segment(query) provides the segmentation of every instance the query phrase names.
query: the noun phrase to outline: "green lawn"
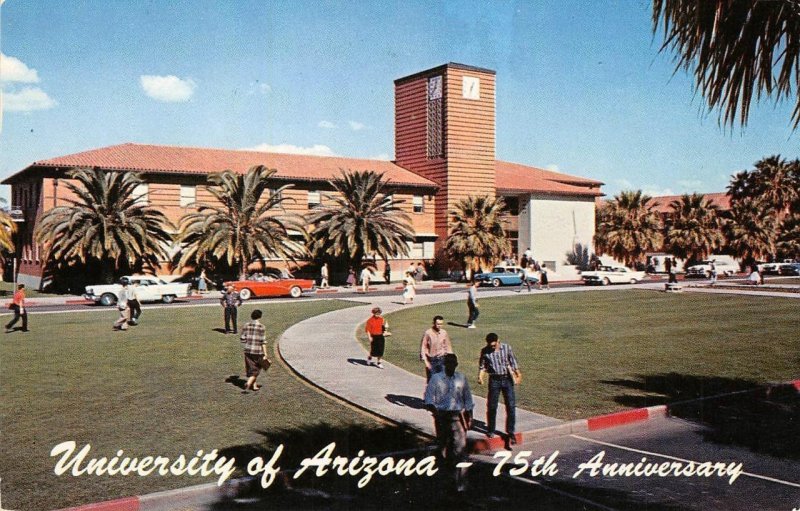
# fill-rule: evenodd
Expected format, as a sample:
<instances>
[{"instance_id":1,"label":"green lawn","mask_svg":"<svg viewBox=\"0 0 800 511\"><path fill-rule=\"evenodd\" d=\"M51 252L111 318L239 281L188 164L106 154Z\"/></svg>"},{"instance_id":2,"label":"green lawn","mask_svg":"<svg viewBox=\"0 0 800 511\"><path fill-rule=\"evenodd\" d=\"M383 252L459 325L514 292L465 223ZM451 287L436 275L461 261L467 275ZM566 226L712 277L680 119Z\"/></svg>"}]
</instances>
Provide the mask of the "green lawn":
<instances>
[{"instance_id":1,"label":"green lawn","mask_svg":"<svg viewBox=\"0 0 800 511\"><path fill-rule=\"evenodd\" d=\"M8 297L9 301L15 290L15 286L13 282L8 282L0 281L0 297ZM27 298L38 297L45 297L60 296L55 294L44 293L32 288L26 287L25 291Z\"/></svg>"},{"instance_id":2,"label":"green lawn","mask_svg":"<svg viewBox=\"0 0 800 511\"><path fill-rule=\"evenodd\" d=\"M245 394L229 380L232 375L244 376L241 347L237 336L226 336L213 330L222 324L220 307L170 308L144 311L141 325L124 332L112 332L111 327L118 313L112 308L83 313L41 314L30 311L31 332L7 334L0 339L2 438L0 472L2 479L2 503L6 509L51 509L212 481L185 477L54 476L55 459L48 457L53 446L65 440L75 440L79 446L89 442L96 456L113 456L119 448L133 456L194 456L197 450L223 449L245 463L259 450L271 451L279 442L287 441L282 461L300 457L300 450L315 452L337 437L341 449L352 438L358 438L358 447L370 450L370 435L377 436L374 453L400 448L414 440L385 432L375 421L313 391L277 363L259 381L265 385L261 392ZM349 306L348 302L334 300L285 303L249 303L240 309L240 324L256 306L263 309L269 337L273 341L290 325L306 317Z\"/></svg>"},{"instance_id":3,"label":"green lawn","mask_svg":"<svg viewBox=\"0 0 800 511\"><path fill-rule=\"evenodd\" d=\"M420 337L434 314L443 314L449 332L460 360L460 370L466 373L475 392L485 396L485 387L477 386L477 358L487 332L495 332L512 347L521 364L525 382L517 389L518 406L563 419L582 418L632 407L647 406L746 388L768 381L784 381L800 378L800 338L797 334L800 301L792 299L690 293L670 294L641 290L624 290L607 292L595 291L551 294L526 294L505 298L482 298L478 329L463 329L467 310L463 301L404 310L386 316L394 336L388 338L385 359L420 375L424 373L418 354Z\"/></svg>"}]
</instances>

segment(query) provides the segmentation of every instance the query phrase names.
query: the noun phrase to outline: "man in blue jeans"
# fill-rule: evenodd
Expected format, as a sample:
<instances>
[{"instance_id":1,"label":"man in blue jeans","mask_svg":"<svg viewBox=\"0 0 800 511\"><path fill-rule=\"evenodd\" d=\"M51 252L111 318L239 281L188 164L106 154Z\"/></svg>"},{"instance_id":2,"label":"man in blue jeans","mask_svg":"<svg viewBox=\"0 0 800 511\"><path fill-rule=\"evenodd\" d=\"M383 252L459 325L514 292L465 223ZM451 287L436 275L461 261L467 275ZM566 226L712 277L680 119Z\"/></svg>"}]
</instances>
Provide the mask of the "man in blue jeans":
<instances>
[{"instance_id":1,"label":"man in blue jeans","mask_svg":"<svg viewBox=\"0 0 800 511\"><path fill-rule=\"evenodd\" d=\"M499 395L502 393L504 399L506 415L506 438L507 446L516 444L515 431L515 395L514 386L521 381L521 373L516 359L510 346L499 342L498 334L490 332L486 337L486 345L481 352L479 362L479 372L478 383L482 385L488 375L489 383L487 410L487 437L494 438Z\"/></svg>"},{"instance_id":2,"label":"man in blue jeans","mask_svg":"<svg viewBox=\"0 0 800 511\"><path fill-rule=\"evenodd\" d=\"M468 293L467 302L469 314L468 319L467 328L476 328L475 323L479 315L479 308L477 298L477 289L481 281L475 280L471 282L471 283L468 289Z\"/></svg>"}]
</instances>

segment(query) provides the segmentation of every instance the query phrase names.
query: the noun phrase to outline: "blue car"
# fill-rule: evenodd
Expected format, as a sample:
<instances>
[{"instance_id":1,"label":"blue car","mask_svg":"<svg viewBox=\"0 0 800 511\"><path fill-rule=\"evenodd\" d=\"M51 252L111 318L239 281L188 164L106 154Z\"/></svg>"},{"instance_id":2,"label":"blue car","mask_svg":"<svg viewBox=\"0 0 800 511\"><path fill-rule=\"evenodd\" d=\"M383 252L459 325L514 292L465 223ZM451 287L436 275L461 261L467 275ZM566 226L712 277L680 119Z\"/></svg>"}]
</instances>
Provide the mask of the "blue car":
<instances>
[{"instance_id":1,"label":"blue car","mask_svg":"<svg viewBox=\"0 0 800 511\"><path fill-rule=\"evenodd\" d=\"M494 287L498 287L506 285L514 285L519 286L522 282L524 271L520 266L495 266L491 272L478 273L473 277L483 285L491 285ZM531 276L527 280L532 284L538 283L538 279Z\"/></svg>"}]
</instances>

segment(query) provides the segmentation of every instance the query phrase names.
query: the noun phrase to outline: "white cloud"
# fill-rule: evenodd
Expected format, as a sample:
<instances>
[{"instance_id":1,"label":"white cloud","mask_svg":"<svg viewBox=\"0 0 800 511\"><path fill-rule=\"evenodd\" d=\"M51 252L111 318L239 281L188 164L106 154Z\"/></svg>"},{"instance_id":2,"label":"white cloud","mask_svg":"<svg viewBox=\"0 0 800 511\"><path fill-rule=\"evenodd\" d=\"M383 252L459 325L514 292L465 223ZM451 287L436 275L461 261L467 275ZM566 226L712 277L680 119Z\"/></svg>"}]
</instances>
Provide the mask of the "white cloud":
<instances>
[{"instance_id":1,"label":"white cloud","mask_svg":"<svg viewBox=\"0 0 800 511\"><path fill-rule=\"evenodd\" d=\"M4 54L0 53L0 81L5 82L37 83L40 81L36 69L30 69L25 63L16 58L8 56Z\"/></svg>"},{"instance_id":2,"label":"white cloud","mask_svg":"<svg viewBox=\"0 0 800 511\"><path fill-rule=\"evenodd\" d=\"M271 86L266 83L262 83L258 81L254 81L256 82L251 83L247 94L250 95L260 94L265 95L271 92L272 90Z\"/></svg>"},{"instance_id":3,"label":"white cloud","mask_svg":"<svg viewBox=\"0 0 800 511\"><path fill-rule=\"evenodd\" d=\"M197 86L193 80L189 79L181 79L173 75L163 76L147 75L140 76L141 85L147 96L158 101L167 102L186 102L191 98Z\"/></svg>"},{"instance_id":4,"label":"white cloud","mask_svg":"<svg viewBox=\"0 0 800 511\"><path fill-rule=\"evenodd\" d=\"M325 129L336 129L338 126L332 122L325 120L321 120L317 125L317 127Z\"/></svg>"},{"instance_id":5,"label":"white cloud","mask_svg":"<svg viewBox=\"0 0 800 511\"><path fill-rule=\"evenodd\" d=\"M674 191L669 188L660 188L655 185L645 185L642 189L643 194L648 195L652 197L656 197L672 195L677 195Z\"/></svg>"},{"instance_id":6,"label":"white cloud","mask_svg":"<svg viewBox=\"0 0 800 511\"><path fill-rule=\"evenodd\" d=\"M554 172L560 172L559 166L556 164L549 164L544 168L547 170Z\"/></svg>"},{"instance_id":7,"label":"white cloud","mask_svg":"<svg viewBox=\"0 0 800 511\"><path fill-rule=\"evenodd\" d=\"M380 153L380 154L373 156L367 159L375 160L388 161L392 160L388 153Z\"/></svg>"},{"instance_id":8,"label":"white cloud","mask_svg":"<svg viewBox=\"0 0 800 511\"><path fill-rule=\"evenodd\" d=\"M308 147L302 147L289 144L284 144L272 145L265 143L263 143L256 146L242 149L245 150L252 151L269 152L295 154L323 156L337 156L332 150L331 148L325 145L318 144Z\"/></svg>"},{"instance_id":9,"label":"white cloud","mask_svg":"<svg viewBox=\"0 0 800 511\"><path fill-rule=\"evenodd\" d=\"M362 130L366 127L365 124L355 121L348 121L348 123L350 127L353 131L358 131Z\"/></svg>"},{"instance_id":10,"label":"white cloud","mask_svg":"<svg viewBox=\"0 0 800 511\"><path fill-rule=\"evenodd\" d=\"M634 189L634 186L629 180L625 179L617 179L613 182L622 190L630 190Z\"/></svg>"},{"instance_id":11,"label":"white cloud","mask_svg":"<svg viewBox=\"0 0 800 511\"><path fill-rule=\"evenodd\" d=\"M56 106L56 101L49 97L42 89L27 87L18 92L5 92L3 95L3 108L7 111L13 111L26 112L38 110L45 110Z\"/></svg>"},{"instance_id":12,"label":"white cloud","mask_svg":"<svg viewBox=\"0 0 800 511\"><path fill-rule=\"evenodd\" d=\"M703 182L699 180L680 180L676 183L684 189L694 191L699 189L703 186Z\"/></svg>"}]
</instances>

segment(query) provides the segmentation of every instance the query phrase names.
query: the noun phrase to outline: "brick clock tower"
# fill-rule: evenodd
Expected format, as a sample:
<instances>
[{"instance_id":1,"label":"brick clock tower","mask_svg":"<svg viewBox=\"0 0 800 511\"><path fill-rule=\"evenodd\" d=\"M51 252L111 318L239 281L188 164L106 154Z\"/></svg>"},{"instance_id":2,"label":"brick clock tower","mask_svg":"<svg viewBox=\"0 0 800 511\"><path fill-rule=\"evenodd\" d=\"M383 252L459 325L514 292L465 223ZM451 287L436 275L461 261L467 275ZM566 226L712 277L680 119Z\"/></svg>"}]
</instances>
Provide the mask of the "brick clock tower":
<instances>
[{"instance_id":1,"label":"brick clock tower","mask_svg":"<svg viewBox=\"0 0 800 511\"><path fill-rule=\"evenodd\" d=\"M454 63L444 65L395 80L395 156L397 164L437 183L439 187L435 201L436 250L438 255L447 237L449 214L459 200L472 195L495 195L495 71Z\"/></svg>"}]
</instances>

